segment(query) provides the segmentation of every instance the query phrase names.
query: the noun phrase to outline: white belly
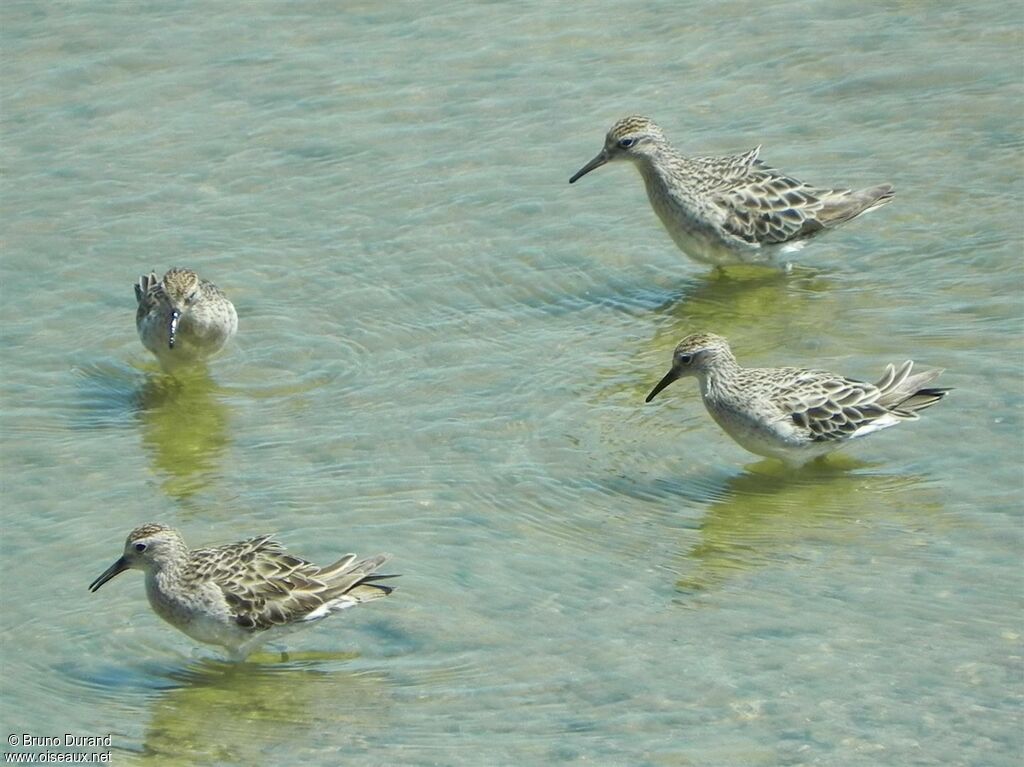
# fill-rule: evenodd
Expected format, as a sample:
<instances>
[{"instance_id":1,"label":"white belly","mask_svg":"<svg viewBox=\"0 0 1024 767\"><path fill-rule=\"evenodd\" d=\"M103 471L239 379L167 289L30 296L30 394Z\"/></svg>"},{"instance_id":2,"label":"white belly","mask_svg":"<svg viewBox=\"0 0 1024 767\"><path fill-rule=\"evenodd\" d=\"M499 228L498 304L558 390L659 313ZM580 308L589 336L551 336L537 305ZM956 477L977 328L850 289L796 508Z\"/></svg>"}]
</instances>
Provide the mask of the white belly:
<instances>
[{"instance_id":1,"label":"white belly","mask_svg":"<svg viewBox=\"0 0 1024 767\"><path fill-rule=\"evenodd\" d=\"M748 243L725 232L713 223L714 211L699 211L689 210L672 197L668 196L656 181L645 184L652 207L676 245L691 258L697 261L717 266L746 263L751 264L771 264L774 260L774 248L764 248L757 244Z\"/></svg>"},{"instance_id":2,"label":"white belly","mask_svg":"<svg viewBox=\"0 0 1024 767\"><path fill-rule=\"evenodd\" d=\"M710 414L719 426L743 448L757 455L779 459L789 464L798 465L831 452L842 445L837 442L814 442L801 433L789 418L753 417L743 414L737 407L705 399L705 404Z\"/></svg>"}]
</instances>

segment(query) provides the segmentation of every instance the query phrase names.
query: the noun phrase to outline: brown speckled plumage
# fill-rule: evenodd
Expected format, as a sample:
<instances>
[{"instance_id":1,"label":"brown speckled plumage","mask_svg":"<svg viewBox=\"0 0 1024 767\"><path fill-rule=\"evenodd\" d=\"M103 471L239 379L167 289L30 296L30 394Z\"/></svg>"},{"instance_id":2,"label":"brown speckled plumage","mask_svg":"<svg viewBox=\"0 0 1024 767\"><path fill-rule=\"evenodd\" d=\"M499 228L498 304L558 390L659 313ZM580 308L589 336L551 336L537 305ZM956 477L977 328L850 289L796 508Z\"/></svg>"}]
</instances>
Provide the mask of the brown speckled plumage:
<instances>
[{"instance_id":1,"label":"brown speckled plumage","mask_svg":"<svg viewBox=\"0 0 1024 767\"><path fill-rule=\"evenodd\" d=\"M570 179L570 183L606 163L618 160L632 160L642 175L651 205L678 246L694 260L719 265L741 262L771 262L777 249L782 252L798 249L808 239L889 202L895 193L889 184L860 190L816 188L773 169L758 158L760 147L734 156L684 157L673 148L658 125L644 116L629 116L617 122L607 134L603 150Z\"/></svg>"},{"instance_id":2,"label":"brown speckled plumage","mask_svg":"<svg viewBox=\"0 0 1024 767\"><path fill-rule=\"evenodd\" d=\"M687 376L697 376L704 405L718 424L739 444L754 453L798 464L835 450L848 441L917 417L917 413L942 399L949 389L926 387L943 372L937 368L914 374L912 360L896 366L889 364L879 382L872 384L825 371L796 368L743 368L737 363L725 338L701 332L684 338L674 350L672 367L646 398L648 402L675 380Z\"/></svg>"},{"instance_id":3,"label":"brown speckled plumage","mask_svg":"<svg viewBox=\"0 0 1024 767\"><path fill-rule=\"evenodd\" d=\"M140 277L134 288L137 302L136 325L142 344L153 353L164 367L171 369L177 366L204 360L219 351L236 332L238 323L236 311L232 303L216 285L201 278L191 269L172 268L159 280L154 272Z\"/></svg>"},{"instance_id":4,"label":"brown speckled plumage","mask_svg":"<svg viewBox=\"0 0 1024 767\"><path fill-rule=\"evenodd\" d=\"M89 586L94 591L123 570L133 568L145 570L148 599L157 614L196 640L226 647L236 657L242 657L270 638L318 620L336 611L390 594L392 588L378 582L390 576L375 573L390 558L383 554L359 560L352 553L323 568L288 553L269 534L218 547L189 550L178 532L162 524L147 524L133 530L126 540L123 556Z\"/></svg>"}]
</instances>

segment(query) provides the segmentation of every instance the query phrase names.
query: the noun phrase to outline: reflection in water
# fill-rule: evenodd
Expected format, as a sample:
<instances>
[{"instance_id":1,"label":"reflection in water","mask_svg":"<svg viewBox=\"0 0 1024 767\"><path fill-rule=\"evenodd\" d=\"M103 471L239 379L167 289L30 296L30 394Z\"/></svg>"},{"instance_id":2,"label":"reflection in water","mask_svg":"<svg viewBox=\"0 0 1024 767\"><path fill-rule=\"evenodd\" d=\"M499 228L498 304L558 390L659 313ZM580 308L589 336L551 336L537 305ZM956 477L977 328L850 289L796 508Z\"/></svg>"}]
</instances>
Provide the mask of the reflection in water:
<instances>
[{"instance_id":1,"label":"reflection in water","mask_svg":"<svg viewBox=\"0 0 1024 767\"><path fill-rule=\"evenodd\" d=\"M649 341L640 344L629 366L616 357L615 364L599 369L599 375L610 382L596 397L616 396L627 391L642 407L643 399L667 368L671 351L679 340L692 332L707 331L742 341L741 349L776 348L791 343L792 339L811 336L811 328L826 326L834 317L835 305L828 299L833 287L830 280L807 268L798 267L789 272L757 266L736 266L726 271L716 270L687 281L669 294L665 291L647 291L627 307L656 315L650 325L654 330Z\"/></svg>"},{"instance_id":2,"label":"reflection in water","mask_svg":"<svg viewBox=\"0 0 1024 767\"><path fill-rule=\"evenodd\" d=\"M142 424L142 443L151 457L154 472L165 477L163 488L170 495L177 498L189 497L206 487L216 474L223 454L230 441L228 409L222 399L223 389L214 382L205 368L199 367L176 372L174 377L160 372L153 364L140 386L137 369L108 364L90 364L73 370L78 386L78 402L73 421L77 428L98 429L132 426L135 421Z\"/></svg>"},{"instance_id":3,"label":"reflection in water","mask_svg":"<svg viewBox=\"0 0 1024 767\"><path fill-rule=\"evenodd\" d=\"M151 374L136 394L137 415L142 425L143 444L151 456L154 469L165 477L163 488L170 495L180 499L190 496L205 488L216 474L222 454L230 442L227 407L218 396L219 389L205 369L195 369L188 377Z\"/></svg>"},{"instance_id":4,"label":"reflection in water","mask_svg":"<svg viewBox=\"0 0 1024 767\"><path fill-rule=\"evenodd\" d=\"M708 507L699 527L699 543L685 552L685 560L678 569L687 574L676 582L680 592L691 594L714 588L730 577L786 557L788 552L799 548L812 538L828 546L849 544L862 528L856 523L867 514L892 514L895 510L912 509L915 514L927 508L940 509L940 501L917 497L908 503L906 492L925 483L924 477L863 473L864 464L845 457L835 456L829 462L811 464L799 470L789 469L774 461L764 461L750 466L747 471L729 480L718 491L718 496Z\"/></svg>"},{"instance_id":5,"label":"reflection in water","mask_svg":"<svg viewBox=\"0 0 1024 767\"><path fill-rule=\"evenodd\" d=\"M637 370L647 371L644 375L634 375L607 389L606 394L617 394L625 389L641 401L667 367L671 350L682 337L694 332L709 331L739 341L738 348L749 350L760 348L778 348L810 334L812 328L826 326L833 320L834 303L826 299L832 288L830 280L809 269L798 267L789 272L762 267L738 266L725 271L717 270L689 281L653 309L656 319L652 324L654 331L650 339L639 347L634 363ZM617 360L616 366L602 370L601 374L613 380L621 379L622 367Z\"/></svg>"},{"instance_id":6,"label":"reflection in water","mask_svg":"<svg viewBox=\"0 0 1024 767\"><path fill-rule=\"evenodd\" d=\"M830 294L831 281L810 269L799 267L790 272L749 266L714 271L659 307L657 313L672 318L667 322L659 322L648 348L665 357L664 362L668 361L667 351L686 335L700 331L714 332L731 340L742 340L742 349L775 348L789 344L794 337L803 337L813 328L827 326L834 321L834 302L820 299Z\"/></svg>"},{"instance_id":7,"label":"reflection in water","mask_svg":"<svg viewBox=\"0 0 1024 767\"><path fill-rule=\"evenodd\" d=\"M732 327L745 328L752 323L751 318L770 318L774 324L791 316L806 320L804 313L811 310L809 304L832 288L831 281L816 271L805 267L796 267L789 272L761 267L746 266L713 271L692 283L687 289L658 308L657 313L670 315L680 323L673 331L697 325L720 328L714 332L726 335Z\"/></svg>"},{"instance_id":8,"label":"reflection in water","mask_svg":"<svg viewBox=\"0 0 1024 767\"><path fill-rule=\"evenodd\" d=\"M337 671L337 661L351 660L355 654L332 654L328 664L322 654L280 663L280 656L266 653L253 656L249 662L237 664L206 660L168 674L168 688L150 702L150 713L142 748L144 763L152 760L160 764L265 764L302 761L304 755L295 752L301 743L313 754L321 754L324 745L337 749L340 741L356 746L369 736L378 735L387 725L382 713L390 703L385 681L380 674ZM288 744L288 754L273 754L282 744Z\"/></svg>"}]
</instances>

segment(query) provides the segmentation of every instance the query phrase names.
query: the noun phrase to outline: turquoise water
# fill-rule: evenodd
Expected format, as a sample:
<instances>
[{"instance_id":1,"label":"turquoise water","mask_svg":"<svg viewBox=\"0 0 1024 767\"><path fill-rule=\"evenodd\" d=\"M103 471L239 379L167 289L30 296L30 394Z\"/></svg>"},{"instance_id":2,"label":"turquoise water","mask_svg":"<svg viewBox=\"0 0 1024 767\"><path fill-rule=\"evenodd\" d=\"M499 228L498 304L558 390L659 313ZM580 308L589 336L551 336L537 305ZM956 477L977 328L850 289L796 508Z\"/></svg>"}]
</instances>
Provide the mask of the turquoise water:
<instances>
[{"instance_id":1,"label":"turquoise water","mask_svg":"<svg viewBox=\"0 0 1024 767\"><path fill-rule=\"evenodd\" d=\"M617 765L1019 765L1022 755L1022 290L1022 11L1012 3L586 3L8 3L3 4L2 494L2 721L7 733L107 735L117 764ZM389 550L402 577L394 595L295 636L286 663L269 653L235 667L161 623L147 606L139 573L126 573L93 596L85 586L117 557L127 531L146 520L173 523L193 545L228 542L269 530L310 560ZM660 226L631 167L602 167L570 188L567 178L597 152L612 121L633 111L651 115L683 151L706 154L763 146L762 158L813 183L896 185L895 203L803 249L793 273L710 271L683 258ZM674 342L698 328L727 335L743 363L822 366L867 379L906 356L942 368L954 393L919 420L851 447L830 463L794 474L745 453L711 423L691 382L681 382L646 407L642 397L666 370ZM141 272L189 265L225 289L239 310L240 334L204 377L178 384L164 379L135 336L133 282Z\"/></svg>"}]
</instances>

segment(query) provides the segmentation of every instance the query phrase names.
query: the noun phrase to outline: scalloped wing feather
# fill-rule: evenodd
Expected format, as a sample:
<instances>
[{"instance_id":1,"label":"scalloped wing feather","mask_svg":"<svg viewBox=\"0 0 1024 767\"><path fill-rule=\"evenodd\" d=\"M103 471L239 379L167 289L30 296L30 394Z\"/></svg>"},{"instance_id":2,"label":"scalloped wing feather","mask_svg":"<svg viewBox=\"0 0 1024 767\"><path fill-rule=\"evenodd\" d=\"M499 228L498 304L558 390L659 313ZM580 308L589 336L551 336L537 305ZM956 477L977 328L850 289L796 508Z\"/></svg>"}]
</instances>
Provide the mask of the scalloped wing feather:
<instances>
[{"instance_id":1,"label":"scalloped wing feather","mask_svg":"<svg viewBox=\"0 0 1024 767\"><path fill-rule=\"evenodd\" d=\"M846 189L817 189L769 166L757 158L759 148L741 155L718 158L694 158L695 162L710 170L715 183L706 187L712 203L719 211L723 227L727 232L751 244L777 245L794 240L802 240L839 225L893 199L894 191L890 184L857 191Z\"/></svg>"},{"instance_id":2,"label":"scalloped wing feather","mask_svg":"<svg viewBox=\"0 0 1024 767\"><path fill-rule=\"evenodd\" d=\"M348 554L332 564L322 568L303 559L286 553L281 545L268 535L217 548L197 550L192 553L196 574L213 582L219 587L238 626L255 631L299 621L319 619L336 609L390 593L391 588L368 582L387 576L373 576L374 571L389 558L383 554L357 561L355 554ZM343 604L332 604L341 599Z\"/></svg>"},{"instance_id":3,"label":"scalloped wing feather","mask_svg":"<svg viewBox=\"0 0 1024 767\"><path fill-rule=\"evenodd\" d=\"M904 421L918 418L917 412L936 403L948 393L948 388L922 388L944 372L938 368L913 374L913 362L908 360L900 365L888 365L876 385L823 371L807 371L787 368L776 373L788 373L774 387L773 397L782 411L811 441L822 442L859 437Z\"/></svg>"},{"instance_id":4,"label":"scalloped wing feather","mask_svg":"<svg viewBox=\"0 0 1024 767\"><path fill-rule=\"evenodd\" d=\"M843 440L859 434L868 426L889 415L887 408L879 402L880 391L872 384L842 377L823 371L799 371L799 374L782 383L777 394L777 401L796 426L804 430L807 438L816 442ZM882 428L880 423L875 427Z\"/></svg>"},{"instance_id":5,"label":"scalloped wing feather","mask_svg":"<svg viewBox=\"0 0 1024 767\"><path fill-rule=\"evenodd\" d=\"M715 195L714 201L725 213L724 228L730 233L750 243L776 244L812 236L826 228L818 217L824 206L815 189L796 179L770 170L757 168L738 184L734 184Z\"/></svg>"}]
</instances>

